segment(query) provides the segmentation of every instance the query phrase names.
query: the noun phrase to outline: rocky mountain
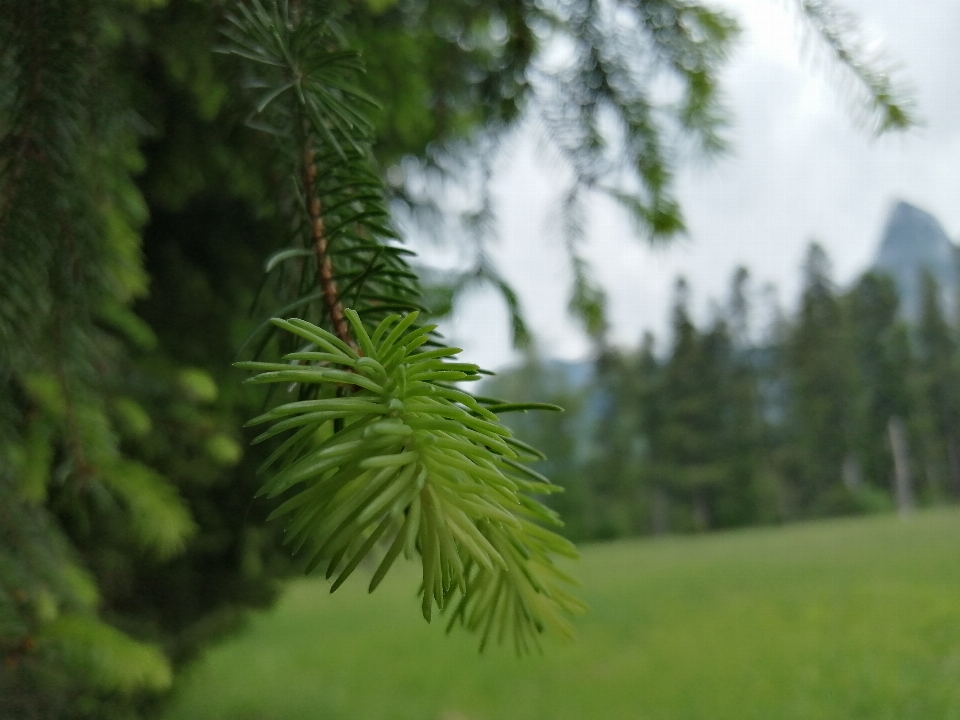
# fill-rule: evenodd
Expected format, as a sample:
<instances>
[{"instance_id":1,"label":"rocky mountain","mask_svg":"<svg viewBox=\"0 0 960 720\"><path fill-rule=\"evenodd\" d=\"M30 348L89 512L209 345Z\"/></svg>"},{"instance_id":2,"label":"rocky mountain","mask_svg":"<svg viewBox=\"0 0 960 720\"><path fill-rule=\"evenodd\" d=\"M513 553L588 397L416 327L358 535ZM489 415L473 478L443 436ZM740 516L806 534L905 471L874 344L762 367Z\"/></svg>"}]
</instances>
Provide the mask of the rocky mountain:
<instances>
[{"instance_id":1,"label":"rocky mountain","mask_svg":"<svg viewBox=\"0 0 960 720\"><path fill-rule=\"evenodd\" d=\"M886 223L882 239L872 266L874 270L891 275L897 284L904 316L914 322L920 317L922 298L922 274L924 270L929 271L936 279L940 287L942 305L948 313L955 316L960 288L960 273L958 269L958 257L960 253L936 218L929 213L906 202L900 201L895 204Z\"/></svg>"}]
</instances>

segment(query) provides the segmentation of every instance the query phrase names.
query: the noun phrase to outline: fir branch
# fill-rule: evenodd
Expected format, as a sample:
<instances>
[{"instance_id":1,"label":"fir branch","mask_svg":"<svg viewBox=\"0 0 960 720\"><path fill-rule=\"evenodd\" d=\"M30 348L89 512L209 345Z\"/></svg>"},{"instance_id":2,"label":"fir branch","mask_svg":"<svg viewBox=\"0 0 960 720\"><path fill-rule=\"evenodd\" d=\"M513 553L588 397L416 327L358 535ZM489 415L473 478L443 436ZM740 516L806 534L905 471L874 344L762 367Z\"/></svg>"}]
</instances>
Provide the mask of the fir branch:
<instances>
[{"instance_id":1,"label":"fir branch","mask_svg":"<svg viewBox=\"0 0 960 720\"><path fill-rule=\"evenodd\" d=\"M286 519L287 543L304 557L308 569L322 568L336 591L381 540L387 548L369 585L372 592L402 552L409 558L419 553L422 567L422 613L429 622L434 610L451 610L450 627L458 622L481 633L481 649L495 633L501 643L511 629L517 651L525 653L545 629L569 636L567 616L581 612L584 606L564 589L575 582L555 565L555 556L577 557L573 545L542 526L560 525L556 515L531 497L561 490L523 464L537 457L517 452L514 439L493 410L451 384L479 379L479 367L449 360L456 349L421 350L433 326L417 327L417 314L387 317L369 334L355 311L344 311L363 352L363 358L329 331L299 320L274 320L277 326L323 351L287 354L280 363L244 362L237 367L259 372L248 383L294 383L304 388L351 382L356 390L349 398L325 396L281 405L250 421L250 425L273 424L253 442L288 436L261 468L272 473L259 493L285 499L270 517ZM536 406L501 406L503 412Z\"/></svg>"},{"instance_id":2,"label":"fir branch","mask_svg":"<svg viewBox=\"0 0 960 720\"><path fill-rule=\"evenodd\" d=\"M328 248L328 241L323 218L321 201L316 192L315 184L317 173L317 167L315 161L315 153L307 143L304 150L304 167L303 176L305 195L309 215L311 235L317 268L317 281L322 294L328 315L338 338L345 343L355 347L344 312L333 271L333 267Z\"/></svg>"},{"instance_id":3,"label":"fir branch","mask_svg":"<svg viewBox=\"0 0 960 720\"><path fill-rule=\"evenodd\" d=\"M381 180L370 151L371 128L361 109L370 102L347 80L359 67L355 54L339 49L327 18L292 9L286 0L271 3L249 0L230 19L228 52L258 71L253 125L270 128L284 162L295 165L300 175L299 198L287 206L302 208L315 267L290 277L300 296L280 309L295 316L272 321L272 328L284 331L277 345L297 348L274 362L244 362L238 366L260 372L249 382L285 384L300 400L274 408L250 424L273 423L254 443L287 435L260 470L271 473L260 494L287 497L272 516L286 518L288 543L306 560L307 570L323 568L335 591L381 541L388 548L370 584L374 589L402 551L409 559L418 554L423 572L421 591L423 617L455 607L451 620L481 632L481 648L496 625L500 640L512 626L516 650L526 651L546 628L569 635L567 617L583 607L562 588L571 580L554 566L555 555L576 556L569 543L540 525L559 525L559 519L531 496L560 490L520 464L534 456L518 452L509 432L494 413L453 383L480 380L479 367L449 360L461 351L440 345L433 325L418 325L419 282L404 258L411 253L395 246ZM290 247L268 260L268 272L282 273L286 260L309 258L303 247ZM344 309L343 298L352 295L356 308ZM528 409L505 404L501 410Z\"/></svg>"},{"instance_id":4,"label":"fir branch","mask_svg":"<svg viewBox=\"0 0 960 720\"><path fill-rule=\"evenodd\" d=\"M897 77L897 69L883 52L872 48L863 35L860 22L855 15L829 0L792 0L810 45L816 51L821 51L828 59L828 67L837 77L842 90L849 93L853 101L854 114L876 135L909 129L917 124L913 98L909 88L902 85Z\"/></svg>"}]
</instances>

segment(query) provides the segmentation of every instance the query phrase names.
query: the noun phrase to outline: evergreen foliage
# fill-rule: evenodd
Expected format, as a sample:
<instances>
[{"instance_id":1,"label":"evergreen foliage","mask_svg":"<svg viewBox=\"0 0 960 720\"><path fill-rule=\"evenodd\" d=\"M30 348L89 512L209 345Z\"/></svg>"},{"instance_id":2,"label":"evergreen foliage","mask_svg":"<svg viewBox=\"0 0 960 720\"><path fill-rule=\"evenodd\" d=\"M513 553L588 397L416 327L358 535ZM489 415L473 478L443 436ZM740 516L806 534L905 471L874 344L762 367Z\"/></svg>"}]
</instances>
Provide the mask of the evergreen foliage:
<instances>
[{"instance_id":1,"label":"evergreen foliage","mask_svg":"<svg viewBox=\"0 0 960 720\"><path fill-rule=\"evenodd\" d=\"M960 428L960 406L958 402L959 380L957 369L958 337L954 328L945 316L940 300L941 292L932 274L924 272L922 279L922 311L917 332L916 355L917 392L920 397L922 412L919 420L924 451L930 465L927 472L929 489L934 495L960 497L960 439L956 436Z\"/></svg>"},{"instance_id":2,"label":"evergreen foliage","mask_svg":"<svg viewBox=\"0 0 960 720\"><path fill-rule=\"evenodd\" d=\"M369 334L395 311L409 318L423 303L421 287L388 219L381 167L445 168L537 107L577 172L577 187L602 188L633 208L644 230L664 236L682 227L670 186L676 155L665 139L675 130L705 149L719 146L718 74L735 31L728 18L695 4L658 0L628 5L628 31L605 4L588 1L551 5L527 0L225 4L174 0L108 0L90 2L0 0L0 509L0 715L50 718L135 717L153 709L180 667L214 639L240 625L246 609L270 604L283 577L294 569L262 501L254 501L264 446L244 449L242 423L278 397L236 385L240 374L227 367L246 338L245 353L270 361L303 349L304 339L276 331L268 316L298 317L332 334L354 352L362 348L344 309L352 306ZM546 554L569 547L526 522L551 517L522 491L545 490L509 453L528 459L514 444L495 451L485 439L471 451L495 466L469 475L490 492L486 480L500 472L509 481L495 494L512 519L499 526L469 502L476 531L492 545L459 574L469 605L453 605L459 572L452 558L427 566L432 598L469 626L517 619L522 642L558 609L577 607L553 582ZM579 260L575 307L602 330L602 295ZM653 75L678 81L682 102L657 107L644 83ZM576 42L575 63L562 68L538 64L549 47L565 38ZM360 373L350 371L350 382L324 382L317 400L355 400ZM477 424L511 408L471 404L460 393L452 404ZM513 574L512 594L484 593L503 570L496 558L533 570ZM600 130L611 112L627 153L616 151ZM324 426L344 437L358 418L344 417ZM522 561L501 543L520 539L533 556ZM611 157L630 179L608 188ZM401 199L420 201L402 181L390 188ZM498 279L494 268L481 263L469 276ZM225 43L221 31L230 12L236 21Z\"/></svg>"},{"instance_id":3,"label":"evergreen foliage","mask_svg":"<svg viewBox=\"0 0 960 720\"><path fill-rule=\"evenodd\" d=\"M812 244L804 266L804 282L798 317L784 352L789 401L786 420L792 440L788 448L789 468L796 497L790 500L800 516L823 512L816 504L828 501L829 490L837 486L851 441L853 382L850 339L845 327L842 306L834 287L826 254L821 246Z\"/></svg>"},{"instance_id":4,"label":"evergreen foliage","mask_svg":"<svg viewBox=\"0 0 960 720\"><path fill-rule=\"evenodd\" d=\"M502 0L480 3L469 0L374 0L351 4L343 14L363 50L382 109L374 113L381 127L385 118L395 118L396 127L377 134L387 143L380 155L394 161L397 143L414 141L420 162L407 158L403 174L417 178L447 176L479 156L481 202L468 214L468 228L478 234L474 265L445 283L446 296L453 297L482 280L501 290L512 315L516 341L530 340L513 295L490 262L483 243L496 223L485 183L500 140L522 120L533 119L542 139L568 162L573 178L558 204L572 275L570 309L593 338L605 331L605 297L584 254L584 204L592 194L602 194L620 205L634 221L638 236L662 244L685 232L685 216L675 196L674 179L678 165L692 153L709 156L724 152L730 115L724 104L720 76L741 31L734 17L705 3L682 0L637 0L629 3L600 0ZM806 45L828 71L870 131L879 134L912 126L915 121L911 102L888 59L863 38L854 15L826 0L797 0L788 4L804 33ZM436 203L429 193L439 186L428 182L426 193L400 186L398 195L422 210ZM395 25L411 29L401 37L390 31ZM484 133L464 132L481 121Z\"/></svg>"},{"instance_id":5,"label":"evergreen foliage","mask_svg":"<svg viewBox=\"0 0 960 720\"><path fill-rule=\"evenodd\" d=\"M110 23L125 21L126 8L63 2L7 3L0 6L0 32L4 77L0 115L0 430L0 533L0 643L6 661L0 679L0 715L54 717L68 713L109 714L104 697L167 689L171 681L170 661L154 644L117 630L98 613L99 583L81 539L103 533L102 545L162 561L181 551L196 527L173 482L121 448L124 432L135 434L147 419L123 380L131 368L126 344L149 344L151 336L127 306L146 291L146 276L139 262L139 232L147 213L130 175L142 161L137 149L137 137L120 94L103 90L118 83L109 56L115 44Z\"/></svg>"},{"instance_id":6,"label":"evergreen foliage","mask_svg":"<svg viewBox=\"0 0 960 720\"><path fill-rule=\"evenodd\" d=\"M877 492L889 492L888 479L893 462L888 435L888 429L891 418L909 418L912 413L915 379L914 357L907 326L898 316L899 301L894 283L890 277L870 272L861 277L846 295L855 370L855 402L852 409L855 427L852 449L859 461L864 481Z\"/></svg>"},{"instance_id":7,"label":"evergreen foliage","mask_svg":"<svg viewBox=\"0 0 960 720\"><path fill-rule=\"evenodd\" d=\"M582 610L582 605L560 587L575 582L554 564L551 555L577 556L572 545L539 525L560 525L558 517L530 497L561 489L521 463L541 457L501 427L495 413L512 409L496 401L484 404L448 383L479 379L477 366L444 360L460 350L447 348L421 350L434 326L414 327L415 315L385 317L370 337L356 311L345 311L363 355L319 327L297 320L275 322L322 352L306 351L285 356L287 360L315 362L307 366L278 363L241 363L242 367L263 371L251 381L297 383L308 392L314 387L354 386L349 397L331 396L282 404L251 423L275 422L257 441L296 429L265 463L278 468L261 492L273 497L300 486L272 515L287 518L287 541L304 552L308 569L325 566L327 578L338 575L330 591L337 589L381 539L388 547L369 585L372 592L402 551L409 558L419 551L423 566L422 605L424 618L430 621L434 604L440 611L455 606L451 619L482 630L481 648L496 624L500 642L511 627L517 652L523 652L545 626L571 633L563 614Z\"/></svg>"},{"instance_id":8,"label":"evergreen foliage","mask_svg":"<svg viewBox=\"0 0 960 720\"><path fill-rule=\"evenodd\" d=\"M601 539L641 534L696 531L892 509L898 501L893 427L902 427L905 470L917 502L927 506L956 498L957 406L960 326L942 311L942 295L933 278L926 274L924 313L915 326L902 319L893 278L868 272L842 291L832 282L826 253L815 243L809 250L796 314L784 317L777 308L756 308L744 269L734 274L729 301L702 327L693 321L688 306L690 289L678 282L669 349L657 352L651 334L633 351L604 348L595 360L582 367L536 362L488 381L491 392L520 400L532 396L564 403L571 411L561 424L533 416L518 416L509 422L522 439L536 438L548 455L564 457L564 469L551 476L569 492L547 502L564 513L566 534L573 539ZM775 322L762 333L750 320L759 310ZM569 380L591 368L584 382ZM539 380L529 380L534 367Z\"/></svg>"},{"instance_id":9,"label":"evergreen foliage","mask_svg":"<svg viewBox=\"0 0 960 720\"><path fill-rule=\"evenodd\" d=\"M278 469L262 491L270 498L300 486L272 515L287 516L287 540L298 550L304 548L308 571L321 565L337 589L381 539L389 546L371 584L372 591L401 552L422 557L423 616L430 621L433 604L441 611L456 602L453 618L482 631L481 648L496 622L501 643L511 626L517 652L524 651L548 625L569 635L565 614L583 607L559 585L574 581L554 565L551 555L577 556L571 544L536 524L560 524L557 517L530 497L560 489L520 463L540 454L512 440L495 415L515 408L496 401L481 403L448 383L479 379L477 366L448 361L459 349L418 350L437 343L434 325L418 326L416 309L402 317L392 312L415 309L418 287L388 224L383 193L369 147L369 130L360 104L371 102L344 77L358 66L355 52L333 50L336 33L327 15L314 15L287 1L267 6L253 0L231 17L224 51L247 61L252 70L246 84L260 91L249 123L276 138L279 159L298 173L297 196L287 203L304 219L294 233L298 243L272 256L266 271L295 260L295 280L280 280L280 290L289 285L300 294L278 311L291 318L269 324L288 331L302 347L276 363L239 363L242 368L264 370L252 381L291 383L299 388L300 402L282 404L253 422L277 421L256 442L296 428L261 467ZM268 331L260 343L261 352L272 336Z\"/></svg>"}]
</instances>

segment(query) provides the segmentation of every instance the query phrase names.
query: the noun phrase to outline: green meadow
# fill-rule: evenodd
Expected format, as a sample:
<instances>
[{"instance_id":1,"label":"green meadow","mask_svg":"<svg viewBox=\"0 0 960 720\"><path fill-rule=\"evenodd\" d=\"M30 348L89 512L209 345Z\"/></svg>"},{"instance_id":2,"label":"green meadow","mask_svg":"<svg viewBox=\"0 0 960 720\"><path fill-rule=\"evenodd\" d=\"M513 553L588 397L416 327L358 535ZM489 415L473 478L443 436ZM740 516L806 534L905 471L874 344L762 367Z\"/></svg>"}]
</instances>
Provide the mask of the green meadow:
<instances>
[{"instance_id":1,"label":"green meadow","mask_svg":"<svg viewBox=\"0 0 960 720\"><path fill-rule=\"evenodd\" d=\"M370 596L361 575L330 596L327 583L310 579L292 584L278 608L255 618L242 634L211 651L189 673L165 720L568 720L640 718L654 720L891 720L960 718L960 511L922 511L908 519L880 516L702 536L620 542L584 547L576 568L590 612L578 620L574 642L546 641L543 654L517 659L510 646L492 646L479 656L475 638L461 631L446 636L443 623L426 624L419 615L414 567L402 568Z\"/></svg>"}]
</instances>

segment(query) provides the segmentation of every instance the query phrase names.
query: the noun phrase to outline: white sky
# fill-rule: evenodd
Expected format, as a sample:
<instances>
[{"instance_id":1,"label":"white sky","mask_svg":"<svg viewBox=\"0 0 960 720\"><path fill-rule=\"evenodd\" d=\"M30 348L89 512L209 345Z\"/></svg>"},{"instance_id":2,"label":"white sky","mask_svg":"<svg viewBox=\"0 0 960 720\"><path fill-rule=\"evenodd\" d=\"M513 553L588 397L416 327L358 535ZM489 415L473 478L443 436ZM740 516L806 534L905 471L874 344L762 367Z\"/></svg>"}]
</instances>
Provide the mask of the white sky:
<instances>
[{"instance_id":1,"label":"white sky","mask_svg":"<svg viewBox=\"0 0 960 720\"><path fill-rule=\"evenodd\" d=\"M913 87L924 126L907 134L874 139L855 124L848 100L822 69L801 54L796 25L778 0L728 0L716 3L738 15L746 32L724 78L729 106L734 111L733 152L708 165L684 168L679 178L679 194L688 222L691 238L661 250L649 250L636 239L625 216L609 202L592 202L586 253L608 294L613 341L634 346L647 328L664 340L675 277L682 273L691 284L695 312L706 318L710 301L725 297L733 269L742 263L750 269L756 288L769 281L777 286L782 304L792 308L798 291L801 261L811 237L823 243L833 260L836 280L846 283L867 266L873 256L891 201L901 197L936 214L952 238L960 236L960 48L960 0L842 0L889 49ZM590 347L566 311L569 276L557 231L556 212L562 187L555 179L559 169L540 153L529 136L519 136L501 152L494 181L501 240L492 253L502 272L517 287L541 352L548 356L572 359L586 356ZM463 300L452 322L443 328L450 341L466 350L464 358L495 369L513 361L504 306L493 292L476 292Z\"/></svg>"}]
</instances>

